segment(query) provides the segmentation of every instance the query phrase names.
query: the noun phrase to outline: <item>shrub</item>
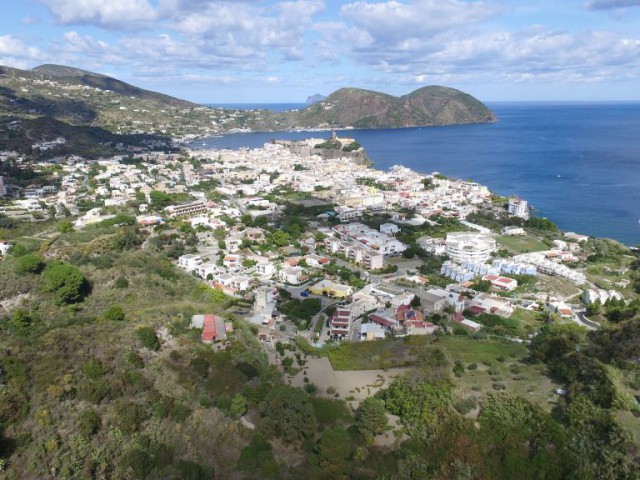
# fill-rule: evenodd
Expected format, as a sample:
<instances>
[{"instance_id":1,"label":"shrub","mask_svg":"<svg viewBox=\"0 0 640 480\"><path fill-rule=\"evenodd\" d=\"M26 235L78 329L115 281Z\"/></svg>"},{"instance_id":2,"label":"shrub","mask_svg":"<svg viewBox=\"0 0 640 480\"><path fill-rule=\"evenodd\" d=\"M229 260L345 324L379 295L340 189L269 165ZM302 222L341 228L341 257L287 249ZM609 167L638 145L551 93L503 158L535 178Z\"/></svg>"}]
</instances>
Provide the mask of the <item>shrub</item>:
<instances>
[{"instance_id":1,"label":"shrub","mask_svg":"<svg viewBox=\"0 0 640 480\"><path fill-rule=\"evenodd\" d=\"M472 363L467 366L468 371L469 370L472 371L477 370L478 366L477 363Z\"/></svg>"},{"instance_id":2,"label":"shrub","mask_svg":"<svg viewBox=\"0 0 640 480\"><path fill-rule=\"evenodd\" d=\"M132 471L135 479L145 479L150 473L153 467L151 456L143 450L136 447L135 449L127 451L120 459L120 464L123 469Z\"/></svg>"},{"instance_id":3,"label":"shrub","mask_svg":"<svg viewBox=\"0 0 640 480\"><path fill-rule=\"evenodd\" d=\"M86 363L82 367L82 372L89 378L93 380L97 380L103 377L104 372L103 371L102 365L97 359L93 359Z\"/></svg>"},{"instance_id":4,"label":"shrub","mask_svg":"<svg viewBox=\"0 0 640 480\"><path fill-rule=\"evenodd\" d=\"M97 404L101 402L102 400L111 396L110 388L104 380L90 381L84 381L79 384L77 388L77 399L84 400Z\"/></svg>"},{"instance_id":5,"label":"shrub","mask_svg":"<svg viewBox=\"0 0 640 480\"><path fill-rule=\"evenodd\" d=\"M160 341L153 328L149 327L142 327L136 330L136 334L138 338L142 343L144 347L155 351L159 350L160 346Z\"/></svg>"},{"instance_id":6,"label":"shrub","mask_svg":"<svg viewBox=\"0 0 640 480\"><path fill-rule=\"evenodd\" d=\"M119 306L112 306L106 310L103 315L106 320L115 321L124 321L126 317L124 310Z\"/></svg>"},{"instance_id":7,"label":"shrub","mask_svg":"<svg viewBox=\"0 0 640 480\"><path fill-rule=\"evenodd\" d=\"M232 418L239 418L246 413L248 407L248 403L244 396L240 395L241 394L236 394L232 400L230 408L230 414Z\"/></svg>"},{"instance_id":8,"label":"shrub","mask_svg":"<svg viewBox=\"0 0 640 480\"><path fill-rule=\"evenodd\" d=\"M129 282L126 277L122 276L116 279L114 283L114 286L119 289L125 289L129 287Z\"/></svg>"},{"instance_id":9,"label":"shrub","mask_svg":"<svg viewBox=\"0 0 640 480\"><path fill-rule=\"evenodd\" d=\"M20 256L16 262L15 271L19 274L34 273L38 273L44 268L44 264L42 260L39 256L32 254L27 254Z\"/></svg>"},{"instance_id":10,"label":"shrub","mask_svg":"<svg viewBox=\"0 0 640 480\"><path fill-rule=\"evenodd\" d=\"M144 368L145 365L143 359L137 352L131 351L127 353L126 360L128 363L138 368Z\"/></svg>"},{"instance_id":11,"label":"shrub","mask_svg":"<svg viewBox=\"0 0 640 480\"><path fill-rule=\"evenodd\" d=\"M197 358L192 359L190 363L193 368L197 374L203 378L206 378L208 375L210 366L208 361L204 358L200 357L195 357Z\"/></svg>"},{"instance_id":12,"label":"shrub","mask_svg":"<svg viewBox=\"0 0 640 480\"><path fill-rule=\"evenodd\" d=\"M214 477L214 472L212 468L208 467L204 467L192 461L186 460L179 460L177 467L180 473L179 479L184 480L212 480Z\"/></svg>"},{"instance_id":13,"label":"shrub","mask_svg":"<svg viewBox=\"0 0 640 480\"><path fill-rule=\"evenodd\" d=\"M476 397L469 397L459 400L454 403L454 407L461 415L465 415L477 407L477 401Z\"/></svg>"},{"instance_id":14,"label":"shrub","mask_svg":"<svg viewBox=\"0 0 640 480\"><path fill-rule=\"evenodd\" d=\"M58 263L48 267L44 272L43 276L48 289L54 293L59 303L63 304L76 302L82 299L86 281L82 273L75 267L71 265L63 263Z\"/></svg>"},{"instance_id":15,"label":"shrub","mask_svg":"<svg viewBox=\"0 0 640 480\"><path fill-rule=\"evenodd\" d=\"M116 425L124 434L132 434L139 430L142 423L146 418L146 412L143 406L128 400L119 399L116 403L115 407L116 419Z\"/></svg>"},{"instance_id":16,"label":"shrub","mask_svg":"<svg viewBox=\"0 0 640 480\"><path fill-rule=\"evenodd\" d=\"M101 426L101 417L95 409L89 409L82 412L78 415L77 423L80 433L85 437L89 438L95 434L99 430Z\"/></svg>"}]
</instances>

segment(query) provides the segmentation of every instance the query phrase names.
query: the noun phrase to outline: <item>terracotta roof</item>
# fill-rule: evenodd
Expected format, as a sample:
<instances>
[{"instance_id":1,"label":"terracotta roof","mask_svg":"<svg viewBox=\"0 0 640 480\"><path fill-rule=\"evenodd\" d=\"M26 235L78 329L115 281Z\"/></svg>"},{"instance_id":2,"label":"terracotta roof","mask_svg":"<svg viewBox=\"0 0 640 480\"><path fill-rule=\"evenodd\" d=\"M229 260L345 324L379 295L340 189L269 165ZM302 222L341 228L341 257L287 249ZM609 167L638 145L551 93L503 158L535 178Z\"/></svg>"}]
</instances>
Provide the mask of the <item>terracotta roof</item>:
<instances>
[{"instance_id":1,"label":"terracotta roof","mask_svg":"<svg viewBox=\"0 0 640 480\"><path fill-rule=\"evenodd\" d=\"M217 338L217 329L215 316L211 314L204 315L203 328L202 334L200 339L205 342L211 342Z\"/></svg>"}]
</instances>

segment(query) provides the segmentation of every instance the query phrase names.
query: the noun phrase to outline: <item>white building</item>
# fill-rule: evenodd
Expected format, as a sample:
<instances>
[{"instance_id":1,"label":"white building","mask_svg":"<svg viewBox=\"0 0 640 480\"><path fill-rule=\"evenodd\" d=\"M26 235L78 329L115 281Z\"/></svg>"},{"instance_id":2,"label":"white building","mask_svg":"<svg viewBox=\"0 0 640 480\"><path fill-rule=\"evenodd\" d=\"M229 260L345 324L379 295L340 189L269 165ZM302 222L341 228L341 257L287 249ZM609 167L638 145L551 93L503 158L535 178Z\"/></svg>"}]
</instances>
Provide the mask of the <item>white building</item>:
<instances>
[{"instance_id":1,"label":"white building","mask_svg":"<svg viewBox=\"0 0 640 480\"><path fill-rule=\"evenodd\" d=\"M278 277L280 280L288 284L294 285L298 285L302 282L303 274L303 268L296 266L284 268L279 272Z\"/></svg>"},{"instance_id":2,"label":"white building","mask_svg":"<svg viewBox=\"0 0 640 480\"><path fill-rule=\"evenodd\" d=\"M389 235L393 235L397 234L400 230L398 226L396 224L392 223L385 223L380 225L380 232Z\"/></svg>"},{"instance_id":3,"label":"white building","mask_svg":"<svg viewBox=\"0 0 640 480\"><path fill-rule=\"evenodd\" d=\"M506 226L504 227L503 227L501 232L503 235L510 236L515 236L524 235L526 234L525 230L521 227L515 226Z\"/></svg>"},{"instance_id":4,"label":"white building","mask_svg":"<svg viewBox=\"0 0 640 480\"><path fill-rule=\"evenodd\" d=\"M490 258L492 252L496 251L496 243L493 238L485 234L464 232L456 232L447 234L446 243L446 254L453 260L459 263L470 262L484 262Z\"/></svg>"},{"instance_id":5,"label":"white building","mask_svg":"<svg viewBox=\"0 0 640 480\"><path fill-rule=\"evenodd\" d=\"M527 201L514 196L509 199L508 208L508 213L514 216L522 218L528 221L529 217L528 203Z\"/></svg>"},{"instance_id":6,"label":"white building","mask_svg":"<svg viewBox=\"0 0 640 480\"><path fill-rule=\"evenodd\" d=\"M188 271L194 271L197 267L203 263L203 260L201 256L196 254L186 254L178 257L178 266Z\"/></svg>"}]
</instances>

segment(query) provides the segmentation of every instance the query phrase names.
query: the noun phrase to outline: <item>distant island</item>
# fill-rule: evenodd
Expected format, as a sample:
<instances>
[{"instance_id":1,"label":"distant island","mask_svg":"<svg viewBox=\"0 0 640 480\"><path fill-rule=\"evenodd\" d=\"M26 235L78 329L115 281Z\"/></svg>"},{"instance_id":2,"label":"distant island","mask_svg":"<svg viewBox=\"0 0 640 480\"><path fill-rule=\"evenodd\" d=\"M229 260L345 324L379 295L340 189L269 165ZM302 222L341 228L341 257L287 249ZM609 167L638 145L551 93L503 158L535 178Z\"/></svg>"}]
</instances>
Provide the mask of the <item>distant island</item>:
<instances>
[{"instance_id":1,"label":"distant island","mask_svg":"<svg viewBox=\"0 0 640 480\"><path fill-rule=\"evenodd\" d=\"M55 146L62 155L73 152L95 157L111 153L118 144L138 146L151 145L165 146L177 139L189 139L217 134L256 131L323 130L357 128L395 128L496 122L497 116L479 100L461 91L441 86L427 86L401 97L355 88L341 88L327 97L316 94L306 100L312 104L301 110L274 112L265 109L247 110L211 108L136 87L107 76L61 65L44 65L28 70L0 66L0 132L0 149L17 151L23 154L32 153L37 142L49 142L63 136L67 142Z\"/></svg>"},{"instance_id":2,"label":"distant island","mask_svg":"<svg viewBox=\"0 0 640 480\"><path fill-rule=\"evenodd\" d=\"M326 99L326 97L320 94L315 94L308 97L307 98L305 103L308 105L316 103L322 101Z\"/></svg>"}]
</instances>

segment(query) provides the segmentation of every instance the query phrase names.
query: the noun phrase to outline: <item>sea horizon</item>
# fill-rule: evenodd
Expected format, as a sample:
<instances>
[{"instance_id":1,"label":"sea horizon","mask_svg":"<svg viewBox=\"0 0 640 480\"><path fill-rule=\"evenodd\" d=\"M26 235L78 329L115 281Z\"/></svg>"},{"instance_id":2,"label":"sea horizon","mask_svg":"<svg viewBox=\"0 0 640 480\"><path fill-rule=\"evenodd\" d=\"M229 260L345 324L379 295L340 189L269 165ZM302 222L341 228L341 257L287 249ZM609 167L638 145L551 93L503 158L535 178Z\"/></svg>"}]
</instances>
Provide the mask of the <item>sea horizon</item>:
<instances>
[{"instance_id":1,"label":"sea horizon","mask_svg":"<svg viewBox=\"0 0 640 480\"><path fill-rule=\"evenodd\" d=\"M335 131L360 141L373 163L373 168L387 170L396 163L425 174L436 171L455 178L471 179L489 187L495 193L506 196L519 195L535 207L535 214L552 219L563 231L573 231L598 237L611 238L630 246L640 244L640 156L640 138L636 133L640 128L640 102L543 102L486 102L498 116L498 122L487 124L364 130L353 129ZM273 139L299 139L328 135L324 132L299 131L241 133L200 140L193 148L256 148Z\"/></svg>"}]
</instances>

